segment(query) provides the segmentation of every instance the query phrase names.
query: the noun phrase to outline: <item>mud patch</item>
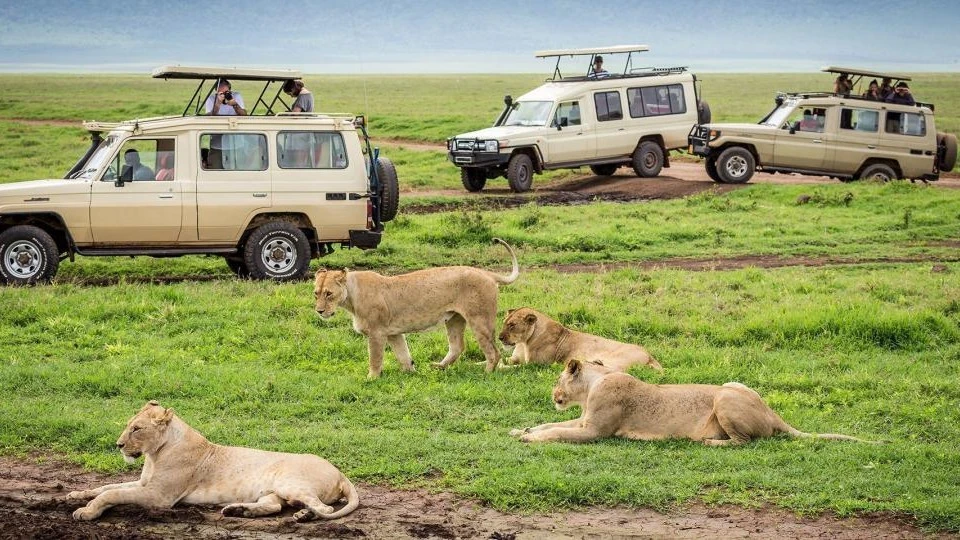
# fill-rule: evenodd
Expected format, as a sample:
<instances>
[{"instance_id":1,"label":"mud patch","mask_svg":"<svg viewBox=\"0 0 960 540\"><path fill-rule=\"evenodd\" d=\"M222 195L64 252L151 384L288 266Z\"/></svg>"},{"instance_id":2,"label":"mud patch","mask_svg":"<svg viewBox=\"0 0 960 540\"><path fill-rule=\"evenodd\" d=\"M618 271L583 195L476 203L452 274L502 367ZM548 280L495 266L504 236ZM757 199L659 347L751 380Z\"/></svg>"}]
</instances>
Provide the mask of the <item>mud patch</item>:
<instances>
[{"instance_id":1,"label":"mud patch","mask_svg":"<svg viewBox=\"0 0 960 540\"><path fill-rule=\"evenodd\" d=\"M475 501L443 493L432 493L420 490L399 490L373 485L359 485L362 506L348 517L331 522L295 523L292 510L286 510L281 516L253 519L223 517L216 506L178 506L172 509L151 510L125 505L108 510L101 519L91 522L75 522L70 515L81 503L65 502L67 492L77 489L88 489L107 483L134 480L137 473L110 476L87 472L60 461L0 457L0 539L16 538L152 540L158 538L248 539L341 538L493 538L505 540L549 537L563 539L590 537L695 538L731 537L742 538L917 538L925 535L903 516L876 513L843 520L830 516L802 517L774 508L747 509L731 506L711 507L695 504L665 514L649 509L587 507L573 511L523 515L500 512Z\"/></svg>"}]
</instances>

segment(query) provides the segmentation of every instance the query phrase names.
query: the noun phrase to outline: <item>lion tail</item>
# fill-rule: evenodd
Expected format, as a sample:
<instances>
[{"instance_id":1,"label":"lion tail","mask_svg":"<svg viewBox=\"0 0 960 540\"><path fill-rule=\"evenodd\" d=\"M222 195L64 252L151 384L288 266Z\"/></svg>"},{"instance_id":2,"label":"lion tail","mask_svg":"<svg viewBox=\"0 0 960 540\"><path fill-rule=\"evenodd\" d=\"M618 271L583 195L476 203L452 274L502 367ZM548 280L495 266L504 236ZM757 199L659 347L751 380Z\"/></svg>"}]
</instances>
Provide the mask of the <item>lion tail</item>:
<instances>
[{"instance_id":1,"label":"lion tail","mask_svg":"<svg viewBox=\"0 0 960 540\"><path fill-rule=\"evenodd\" d=\"M498 238L494 238L494 241L500 243L507 249L511 256L512 260L512 272L507 276L502 276L497 274L493 274L494 279L500 284L510 284L517 280L520 274L518 260L512 247L504 241Z\"/></svg>"},{"instance_id":2,"label":"lion tail","mask_svg":"<svg viewBox=\"0 0 960 540\"><path fill-rule=\"evenodd\" d=\"M797 438L814 438L830 440L837 440L850 441L871 444L884 444L884 441L874 441L862 439L848 435L828 433L808 433L800 431L786 424L787 430L784 431L791 436Z\"/></svg>"},{"instance_id":3,"label":"lion tail","mask_svg":"<svg viewBox=\"0 0 960 540\"><path fill-rule=\"evenodd\" d=\"M359 505L359 496L355 487L349 479L344 475L340 482L341 493L345 495L347 499L347 504L342 508L330 514L321 514L320 517L324 519L336 519L347 515L354 511Z\"/></svg>"}]
</instances>

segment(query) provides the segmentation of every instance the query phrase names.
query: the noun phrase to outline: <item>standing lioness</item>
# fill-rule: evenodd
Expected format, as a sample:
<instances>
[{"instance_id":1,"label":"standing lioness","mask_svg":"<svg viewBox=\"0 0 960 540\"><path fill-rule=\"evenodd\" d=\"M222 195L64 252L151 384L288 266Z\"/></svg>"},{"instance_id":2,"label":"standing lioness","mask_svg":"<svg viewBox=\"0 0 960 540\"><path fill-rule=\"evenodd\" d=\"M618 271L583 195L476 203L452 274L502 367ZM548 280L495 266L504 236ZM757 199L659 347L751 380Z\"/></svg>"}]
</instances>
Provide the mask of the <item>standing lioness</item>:
<instances>
[{"instance_id":1,"label":"standing lioness","mask_svg":"<svg viewBox=\"0 0 960 540\"><path fill-rule=\"evenodd\" d=\"M574 358L586 361L601 361L603 365L617 371L626 371L632 366L638 364L646 365L661 372L663 368L644 348L569 329L544 314L530 308L524 307L508 311L499 339L506 345L515 347L509 362L516 364L531 363L550 364L555 362L562 363Z\"/></svg>"},{"instance_id":2,"label":"standing lioness","mask_svg":"<svg viewBox=\"0 0 960 540\"><path fill-rule=\"evenodd\" d=\"M333 519L345 516L357 508L360 501L355 487L336 467L316 455L282 453L213 444L175 415L173 409L163 408L155 401L150 401L132 418L116 443L125 460L132 464L141 454L146 457L139 481L108 485L92 490L70 492L66 498L74 500L94 499L74 512L73 517L79 520L94 520L108 508L121 504L135 504L148 507L171 507L179 502L195 504L229 504L221 510L227 516L257 517L280 512L283 505L302 508L294 517L300 522L316 518ZM348 504L335 512L330 505L344 498Z\"/></svg>"},{"instance_id":3,"label":"standing lioness","mask_svg":"<svg viewBox=\"0 0 960 540\"><path fill-rule=\"evenodd\" d=\"M403 334L425 330L441 323L446 325L449 347L447 355L434 366L444 368L456 361L465 348L464 333L467 324L471 328L486 359L486 372L494 371L499 361L499 351L495 339L498 285L513 283L519 276L519 265L513 249L500 239L494 239L509 250L512 260L512 273L505 277L489 271L467 266L438 267L390 277L369 271L318 271L315 280L316 311L324 318L332 317L340 305L352 315L354 330L367 336L369 353L369 378L380 377L385 346L389 343L404 371L414 371L414 365Z\"/></svg>"},{"instance_id":4,"label":"standing lioness","mask_svg":"<svg viewBox=\"0 0 960 540\"><path fill-rule=\"evenodd\" d=\"M552 423L510 432L525 442L545 441L584 442L615 436L633 439L652 440L671 438L687 438L713 446L744 444L752 439L784 434L794 437L809 437L867 442L847 435L802 433L784 422L762 399L757 392L740 383L730 382L721 386L693 384L671 385L651 385L624 373L595 369L574 359L567 364L553 391L553 400L558 411L579 404L583 410L580 418L564 422Z\"/></svg>"}]
</instances>

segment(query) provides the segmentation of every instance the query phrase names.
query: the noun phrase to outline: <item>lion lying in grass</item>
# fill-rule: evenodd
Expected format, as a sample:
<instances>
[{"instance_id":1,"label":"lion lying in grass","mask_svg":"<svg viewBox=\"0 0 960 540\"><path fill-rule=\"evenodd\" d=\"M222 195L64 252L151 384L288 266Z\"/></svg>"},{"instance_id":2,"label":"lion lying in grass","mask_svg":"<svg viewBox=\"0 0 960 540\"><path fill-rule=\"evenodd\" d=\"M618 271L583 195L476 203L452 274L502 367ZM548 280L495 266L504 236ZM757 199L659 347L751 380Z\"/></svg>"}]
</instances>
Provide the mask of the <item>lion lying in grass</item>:
<instances>
[{"instance_id":1,"label":"lion lying in grass","mask_svg":"<svg viewBox=\"0 0 960 540\"><path fill-rule=\"evenodd\" d=\"M550 423L522 430L513 430L509 433L524 442L556 441L563 442L588 442L612 436L643 440L686 438L712 446L740 445L754 439L783 434L791 436L869 442L850 436L834 434L813 434L801 432L787 424L765 403L757 392L740 383L730 382L721 386L692 384L672 385L651 385L624 373L592 368L576 359L567 363L553 391L553 400L558 410L564 410L573 405L580 405L583 411L580 418L564 422Z\"/></svg>"},{"instance_id":2,"label":"lion lying in grass","mask_svg":"<svg viewBox=\"0 0 960 540\"><path fill-rule=\"evenodd\" d=\"M166 508L181 502L192 504L228 504L221 511L226 516L255 517L278 513L284 505L301 508L294 516L298 522L316 518L333 519L345 516L357 508L360 501L355 487L339 470L327 461L315 455L282 453L213 444L175 415L173 409L163 408L155 401L150 401L130 420L116 444L127 462L132 463L142 454L146 457L140 480L108 485L95 489L68 493L68 500L93 500L73 513L74 520L94 520L110 507L121 504L134 504L147 507ZM348 499L346 505L335 512L330 505L344 498Z\"/></svg>"},{"instance_id":3,"label":"lion lying in grass","mask_svg":"<svg viewBox=\"0 0 960 540\"><path fill-rule=\"evenodd\" d=\"M576 359L587 361L601 361L604 366L616 371L627 371L631 366L639 364L645 365L662 372L662 367L644 348L637 345L623 343L597 336L569 329L544 314L530 308L524 307L508 311L499 339L506 345L515 347L512 355L508 362L512 364L536 363L540 364L565 363L569 360Z\"/></svg>"},{"instance_id":4,"label":"lion lying in grass","mask_svg":"<svg viewBox=\"0 0 960 540\"><path fill-rule=\"evenodd\" d=\"M449 346L448 353L435 367L445 368L457 360L465 348L464 333L467 326L471 328L486 359L486 372L492 372L499 362L500 353L495 340L498 285L513 283L519 276L518 261L512 248L502 240L494 239L506 247L512 257L512 273L503 277L486 270L464 266L432 268L390 277L367 271L318 271L315 280L316 311L324 318L332 317L340 305L352 315L354 330L367 336L369 355L369 378L378 378L381 372L385 347L389 342L403 370L412 372L416 370L406 342L405 334L425 330L441 323L446 325Z\"/></svg>"}]
</instances>

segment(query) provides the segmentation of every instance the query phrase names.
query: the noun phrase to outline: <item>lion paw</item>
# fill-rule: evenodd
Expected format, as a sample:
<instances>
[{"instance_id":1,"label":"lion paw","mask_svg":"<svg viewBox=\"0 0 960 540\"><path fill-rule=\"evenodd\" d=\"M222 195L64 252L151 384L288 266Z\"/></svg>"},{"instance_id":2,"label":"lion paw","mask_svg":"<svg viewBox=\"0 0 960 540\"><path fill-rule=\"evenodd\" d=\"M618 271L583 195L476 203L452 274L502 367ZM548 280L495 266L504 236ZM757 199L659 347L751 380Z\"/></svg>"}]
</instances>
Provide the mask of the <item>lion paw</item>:
<instances>
[{"instance_id":1,"label":"lion paw","mask_svg":"<svg viewBox=\"0 0 960 540\"><path fill-rule=\"evenodd\" d=\"M301 522L310 521L314 519L314 514L310 509L304 508L294 514L294 518L297 522Z\"/></svg>"},{"instance_id":2,"label":"lion paw","mask_svg":"<svg viewBox=\"0 0 960 540\"><path fill-rule=\"evenodd\" d=\"M536 442L536 438L535 434L529 433L525 433L518 439L522 442L527 443Z\"/></svg>"},{"instance_id":3,"label":"lion paw","mask_svg":"<svg viewBox=\"0 0 960 540\"><path fill-rule=\"evenodd\" d=\"M78 520L89 521L94 519L99 516L99 513L86 506L78 509L73 512L72 516L74 520Z\"/></svg>"},{"instance_id":4,"label":"lion paw","mask_svg":"<svg viewBox=\"0 0 960 540\"><path fill-rule=\"evenodd\" d=\"M66 500L69 501L81 500L85 500L91 498L87 495L87 491L72 491L66 495Z\"/></svg>"},{"instance_id":5,"label":"lion paw","mask_svg":"<svg viewBox=\"0 0 960 540\"><path fill-rule=\"evenodd\" d=\"M434 362L430 364L435 368L440 369L444 369L448 366L441 362Z\"/></svg>"},{"instance_id":6,"label":"lion paw","mask_svg":"<svg viewBox=\"0 0 960 540\"><path fill-rule=\"evenodd\" d=\"M248 517L246 509L243 505L237 504L232 504L227 506L226 506L221 509L221 515L229 517Z\"/></svg>"},{"instance_id":7,"label":"lion paw","mask_svg":"<svg viewBox=\"0 0 960 540\"><path fill-rule=\"evenodd\" d=\"M511 429L509 433L510 436L514 437L518 437L523 435L524 434L529 432L529 428L524 428L526 429Z\"/></svg>"}]
</instances>

